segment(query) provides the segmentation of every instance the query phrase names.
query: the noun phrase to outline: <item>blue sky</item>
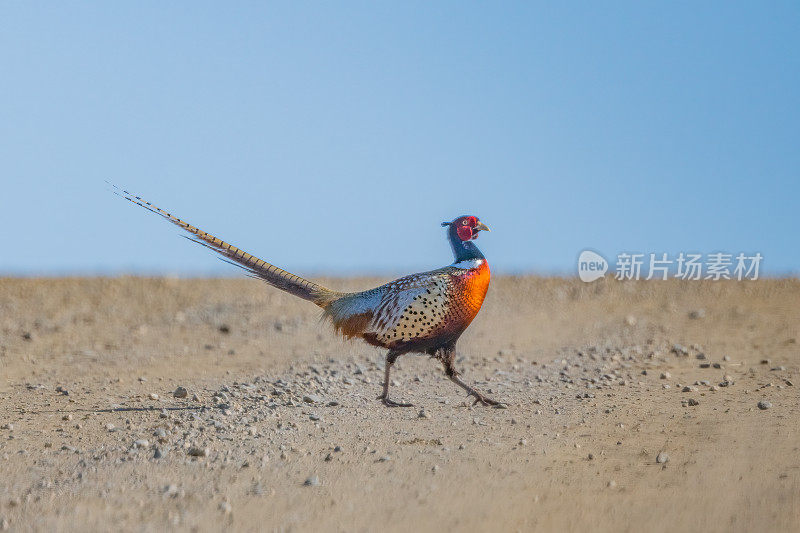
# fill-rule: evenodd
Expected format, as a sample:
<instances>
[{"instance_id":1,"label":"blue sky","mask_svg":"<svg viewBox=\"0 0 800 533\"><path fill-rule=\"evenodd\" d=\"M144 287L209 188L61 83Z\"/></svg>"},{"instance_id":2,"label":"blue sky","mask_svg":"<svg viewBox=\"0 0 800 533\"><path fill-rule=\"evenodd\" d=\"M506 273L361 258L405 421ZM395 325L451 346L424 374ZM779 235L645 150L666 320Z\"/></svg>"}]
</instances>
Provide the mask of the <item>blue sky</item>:
<instances>
[{"instance_id":1,"label":"blue sky","mask_svg":"<svg viewBox=\"0 0 800 533\"><path fill-rule=\"evenodd\" d=\"M441 266L452 259L439 222L465 213L476 214L494 230L477 241L497 272L574 273L578 252L589 247L612 257L619 252L761 252L764 271L774 275L800 272L798 196L800 191L800 3L706 2L485 3L469 2L226 3L192 2L0 2L0 232L6 245L0 257L0 274L96 274L142 273L238 275L238 271L177 236L179 230L111 194L104 180L114 181L252 253L299 274L401 273Z\"/></svg>"}]
</instances>

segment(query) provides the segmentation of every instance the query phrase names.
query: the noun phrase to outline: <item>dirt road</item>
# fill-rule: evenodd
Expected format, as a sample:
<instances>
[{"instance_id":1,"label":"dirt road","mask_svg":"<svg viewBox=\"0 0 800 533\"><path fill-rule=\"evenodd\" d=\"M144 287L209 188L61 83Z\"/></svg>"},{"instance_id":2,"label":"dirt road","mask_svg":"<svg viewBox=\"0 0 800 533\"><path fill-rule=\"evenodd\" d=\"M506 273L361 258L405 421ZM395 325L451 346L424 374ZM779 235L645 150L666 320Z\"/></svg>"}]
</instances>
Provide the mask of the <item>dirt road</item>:
<instances>
[{"instance_id":1,"label":"dirt road","mask_svg":"<svg viewBox=\"0 0 800 533\"><path fill-rule=\"evenodd\" d=\"M594 282L531 277L496 277L482 312L459 343L459 364L467 380L507 403L507 409L473 407L431 359L409 356L401 358L394 373L393 398L414 402L415 408L385 408L376 399L382 378L383 352L336 338L313 306L251 280L100 279L0 280L0 528L14 530L217 530L336 531L562 531L799 531L800 523L800 282L794 279L745 282ZM366 288L384 279L327 280L334 289Z\"/></svg>"}]
</instances>

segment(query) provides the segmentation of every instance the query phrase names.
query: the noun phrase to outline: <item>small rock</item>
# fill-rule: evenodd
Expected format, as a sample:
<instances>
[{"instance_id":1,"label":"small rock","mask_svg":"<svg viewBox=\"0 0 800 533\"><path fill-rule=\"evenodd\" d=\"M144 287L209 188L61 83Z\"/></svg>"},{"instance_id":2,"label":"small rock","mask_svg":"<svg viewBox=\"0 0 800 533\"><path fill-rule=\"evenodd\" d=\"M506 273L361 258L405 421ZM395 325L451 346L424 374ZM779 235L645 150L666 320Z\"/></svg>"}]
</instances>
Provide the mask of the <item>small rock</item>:
<instances>
[{"instance_id":1,"label":"small rock","mask_svg":"<svg viewBox=\"0 0 800 533\"><path fill-rule=\"evenodd\" d=\"M218 327L218 331L221 333L225 334L229 334L230 332L230 328L227 324L223 324Z\"/></svg>"},{"instance_id":2,"label":"small rock","mask_svg":"<svg viewBox=\"0 0 800 533\"><path fill-rule=\"evenodd\" d=\"M231 514L232 511L232 507L230 503L226 501L224 501L220 503L219 508L225 514Z\"/></svg>"},{"instance_id":3,"label":"small rock","mask_svg":"<svg viewBox=\"0 0 800 533\"><path fill-rule=\"evenodd\" d=\"M700 319L705 317L705 310L703 309L697 309L699 310L694 310L690 311L688 315L690 319Z\"/></svg>"},{"instance_id":4,"label":"small rock","mask_svg":"<svg viewBox=\"0 0 800 533\"><path fill-rule=\"evenodd\" d=\"M320 481L318 477L318 476L315 475L308 478L304 481L304 486L318 486L320 485Z\"/></svg>"},{"instance_id":5,"label":"small rock","mask_svg":"<svg viewBox=\"0 0 800 533\"><path fill-rule=\"evenodd\" d=\"M431 416L424 408L420 410L418 414L418 418L430 419L432 417Z\"/></svg>"},{"instance_id":6,"label":"small rock","mask_svg":"<svg viewBox=\"0 0 800 533\"><path fill-rule=\"evenodd\" d=\"M210 453L208 448L202 448L193 446L188 449L187 454L193 457L207 457Z\"/></svg>"},{"instance_id":7,"label":"small rock","mask_svg":"<svg viewBox=\"0 0 800 533\"><path fill-rule=\"evenodd\" d=\"M674 354L681 356L687 356L689 352L687 348L682 345L675 343L677 344L674 344L671 350Z\"/></svg>"},{"instance_id":8,"label":"small rock","mask_svg":"<svg viewBox=\"0 0 800 533\"><path fill-rule=\"evenodd\" d=\"M637 322L637 320L635 316L631 315L627 315L625 319L625 324L629 326L635 326Z\"/></svg>"},{"instance_id":9,"label":"small rock","mask_svg":"<svg viewBox=\"0 0 800 533\"><path fill-rule=\"evenodd\" d=\"M607 482L607 487L612 488L616 487L616 482L615 480L611 480Z\"/></svg>"},{"instance_id":10,"label":"small rock","mask_svg":"<svg viewBox=\"0 0 800 533\"><path fill-rule=\"evenodd\" d=\"M14 430L14 424L12 423L5 423L0 429L2 429L12 431Z\"/></svg>"},{"instance_id":11,"label":"small rock","mask_svg":"<svg viewBox=\"0 0 800 533\"><path fill-rule=\"evenodd\" d=\"M159 399L159 395L155 393L150 393L149 396L150 399L153 400L157 400Z\"/></svg>"},{"instance_id":12,"label":"small rock","mask_svg":"<svg viewBox=\"0 0 800 533\"><path fill-rule=\"evenodd\" d=\"M178 386L173 393L174 398L185 398L188 396L188 392L186 388L182 386Z\"/></svg>"},{"instance_id":13,"label":"small rock","mask_svg":"<svg viewBox=\"0 0 800 533\"><path fill-rule=\"evenodd\" d=\"M669 379L671 378L671 374L667 371L660 373L660 379Z\"/></svg>"},{"instance_id":14,"label":"small rock","mask_svg":"<svg viewBox=\"0 0 800 533\"><path fill-rule=\"evenodd\" d=\"M148 448L149 446L149 441L145 439L139 439L134 442L134 447L137 448Z\"/></svg>"},{"instance_id":15,"label":"small rock","mask_svg":"<svg viewBox=\"0 0 800 533\"><path fill-rule=\"evenodd\" d=\"M303 396L303 401L306 403L313 404L322 403L323 401L319 396L312 394L308 394Z\"/></svg>"},{"instance_id":16,"label":"small rock","mask_svg":"<svg viewBox=\"0 0 800 533\"><path fill-rule=\"evenodd\" d=\"M693 398L689 398L687 402L689 406L695 406L699 405L699 401Z\"/></svg>"},{"instance_id":17,"label":"small rock","mask_svg":"<svg viewBox=\"0 0 800 533\"><path fill-rule=\"evenodd\" d=\"M155 459L159 459L163 458L164 455L160 447L155 447L155 449L153 457Z\"/></svg>"},{"instance_id":18,"label":"small rock","mask_svg":"<svg viewBox=\"0 0 800 533\"><path fill-rule=\"evenodd\" d=\"M10 524L8 520L4 517L0 519L0 531L5 531L9 529L10 528Z\"/></svg>"},{"instance_id":19,"label":"small rock","mask_svg":"<svg viewBox=\"0 0 800 533\"><path fill-rule=\"evenodd\" d=\"M116 428L114 424L110 423L109 422L106 426L107 431L112 432L116 430Z\"/></svg>"},{"instance_id":20,"label":"small rock","mask_svg":"<svg viewBox=\"0 0 800 533\"><path fill-rule=\"evenodd\" d=\"M73 420L71 419L73 418L72 414L65 414L62 418L62 420L67 421Z\"/></svg>"},{"instance_id":21,"label":"small rock","mask_svg":"<svg viewBox=\"0 0 800 533\"><path fill-rule=\"evenodd\" d=\"M764 400L758 402L758 408L762 410L766 410L772 407L772 406L771 402Z\"/></svg>"},{"instance_id":22,"label":"small rock","mask_svg":"<svg viewBox=\"0 0 800 533\"><path fill-rule=\"evenodd\" d=\"M664 464L668 462L669 460L669 456L663 451L658 454L656 458L656 462L659 464Z\"/></svg>"}]
</instances>

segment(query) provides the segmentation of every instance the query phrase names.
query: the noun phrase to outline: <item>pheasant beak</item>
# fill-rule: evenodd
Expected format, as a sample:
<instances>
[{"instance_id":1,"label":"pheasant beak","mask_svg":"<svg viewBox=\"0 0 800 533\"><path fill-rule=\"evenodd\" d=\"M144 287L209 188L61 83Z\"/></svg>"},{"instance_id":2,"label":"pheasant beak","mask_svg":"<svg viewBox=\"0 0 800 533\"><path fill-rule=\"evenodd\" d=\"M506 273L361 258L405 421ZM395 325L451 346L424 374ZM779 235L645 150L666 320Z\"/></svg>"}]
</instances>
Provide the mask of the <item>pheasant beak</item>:
<instances>
[{"instance_id":1,"label":"pheasant beak","mask_svg":"<svg viewBox=\"0 0 800 533\"><path fill-rule=\"evenodd\" d=\"M485 231L489 232L491 231L490 228L483 223L479 221L477 225L476 225L474 229L480 231Z\"/></svg>"}]
</instances>

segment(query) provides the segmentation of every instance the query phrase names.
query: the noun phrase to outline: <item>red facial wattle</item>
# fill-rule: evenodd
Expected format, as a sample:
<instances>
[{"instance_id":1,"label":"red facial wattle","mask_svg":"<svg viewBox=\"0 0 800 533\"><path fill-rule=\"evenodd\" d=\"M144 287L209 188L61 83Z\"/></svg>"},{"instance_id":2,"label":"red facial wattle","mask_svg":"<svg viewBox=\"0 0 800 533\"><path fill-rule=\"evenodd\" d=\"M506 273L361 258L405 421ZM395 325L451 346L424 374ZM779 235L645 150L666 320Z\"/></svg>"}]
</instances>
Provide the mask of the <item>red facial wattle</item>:
<instances>
[{"instance_id":1,"label":"red facial wattle","mask_svg":"<svg viewBox=\"0 0 800 533\"><path fill-rule=\"evenodd\" d=\"M467 241L473 238L473 230L471 226L467 225L461 225L457 227L457 234L459 238L463 241Z\"/></svg>"}]
</instances>

